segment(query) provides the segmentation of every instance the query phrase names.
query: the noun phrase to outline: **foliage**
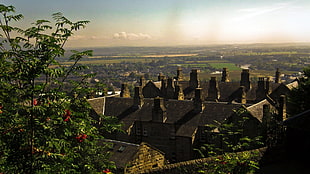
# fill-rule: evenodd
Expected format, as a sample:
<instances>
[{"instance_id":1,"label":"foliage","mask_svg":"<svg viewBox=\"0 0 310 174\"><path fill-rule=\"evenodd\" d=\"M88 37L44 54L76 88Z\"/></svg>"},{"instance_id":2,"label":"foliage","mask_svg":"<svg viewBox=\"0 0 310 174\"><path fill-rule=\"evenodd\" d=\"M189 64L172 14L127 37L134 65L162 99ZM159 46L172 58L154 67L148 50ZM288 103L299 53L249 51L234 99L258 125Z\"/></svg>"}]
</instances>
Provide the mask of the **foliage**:
<instances>
[{"instance_id":1,"label":"foliage","mask_svg":"<svg viewBox=\"0 0 310 174\"><path fill-rule=\"evenodd\" d=\"M305 76L299 79L298 87L293 89L290 93L288 97L289 105L293 107L290 107L290 114L293 116L302 112L310 109L310 66L309 66L305 68L304 67L303 74Z\"/></svg>"},{"instance_id":2,"label":"foliage","mask_svg":"<svg viewBox=\"0 0 310 174\"><path fill-rule=\"evenodd\" d=\"M258 162L259 155L257 151L243 151L245 152L233 153L225 153L224 155L215 157L215 159L208 162L204 163L203 167L198 170L198 173L219 174L225 174L229 173L236 174L242 174L253 173L258 169L259 169L257 160Z\"/></svg>"},{"instance_id":3,"label":"foliage","mask_svg":"<svg viewBox=\"0 0 310 174\"><path fill-rule=\"evenodd\" d=\"M207 168L208 173L244 173L253 172L259 168L257 160L255 160L258 156L258 154L247 151L246 150L257 148L263 145L262 141L262 137L257 137L251 138L247 136L243 133L243 126L249 118L246 116L247 112L243 107L235 111L235 113L241 119L234 123L235 122L228 123L224 123L214 122L217 124L211 125L207 125L208 127L207 133L209 138L207 144L203 144L200 148L195 150L203 157L221 156L215 160L215 163L207 163L203 166L203 170L200 170L203 174ZM228 153L233 152L235 153Z\"/></svg>"},{"instance_id":4,"label":"foliage","mask_svg":"<svg viewBox=\"0 0 310 174\"><path fill-rule=\"evenodd\" d=\"M99 133L98 122L104 118L95 119L89 116L90 106L83 97L89 92L87 80L95 74L85 74L78 72L88 67L76 65L81 58L93 54L90 50L80 52L72 51L69 61L73 62L71 66L63 66L57 61L58 57L64 56L65 52L64 46L68 39L76 31L85 27L88 21L82 21L72 22L60 13L53 14L54 24L46 20L36 20L31 28L23 29L10 25L19 21L24 17L20 14L15 15L15 7L0 4L0 26L1 30L0 55L0 158L0 172L9 173L95 173L107 168L113 168L113 164L107 161L107 154L102 153L106 146L97 144L104 138ZM69 84L73 88L64 92L64 88ZM70 80L72 76L77 76L79 81ZM114 128L111 124L108 128Z\"/></svg>"}]
</instances>

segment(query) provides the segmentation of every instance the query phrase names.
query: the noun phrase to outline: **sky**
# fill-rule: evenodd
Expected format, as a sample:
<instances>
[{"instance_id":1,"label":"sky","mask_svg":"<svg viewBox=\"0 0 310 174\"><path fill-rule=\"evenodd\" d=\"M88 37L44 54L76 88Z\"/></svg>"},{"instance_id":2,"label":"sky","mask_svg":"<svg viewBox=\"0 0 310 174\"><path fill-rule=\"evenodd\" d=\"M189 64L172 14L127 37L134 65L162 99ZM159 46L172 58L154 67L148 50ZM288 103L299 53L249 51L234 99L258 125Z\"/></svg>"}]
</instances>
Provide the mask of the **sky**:
<instances>
[{"instance_id":1,"label":"sky","mask_svg":"<svg viewBox=\"0 0 310 174\"><path fill-rule=\"evenodd\" d=\"M61 12L68 18L73 21L82 20L89 20L90 22L85 29L78 31L69 41L67 46L72 47L94 47L117 46L169 46L192 45L227 44L250 43L310 42L310 0L0 0L2 4L15 6L17 13L22 13L24 18L19 25L26 27L31 23L40 19L47 19L52 21L51 15L56 12Z\"/></svg>"}]
</instances>

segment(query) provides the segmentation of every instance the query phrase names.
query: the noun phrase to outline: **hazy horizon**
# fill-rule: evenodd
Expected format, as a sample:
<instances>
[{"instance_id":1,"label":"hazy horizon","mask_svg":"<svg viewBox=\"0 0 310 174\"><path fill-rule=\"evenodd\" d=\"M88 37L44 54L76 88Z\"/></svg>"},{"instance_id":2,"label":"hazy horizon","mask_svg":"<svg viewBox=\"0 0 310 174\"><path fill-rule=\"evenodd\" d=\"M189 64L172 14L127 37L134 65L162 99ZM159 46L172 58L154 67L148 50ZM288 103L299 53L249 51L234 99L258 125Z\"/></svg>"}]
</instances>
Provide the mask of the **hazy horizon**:
<instances>
[{"instance_id":1,"label":"hazy horizon","mask_svg":"<svg viewBox=\"0 0 310 174\"><path fill-rule=\"evenodd\" d=\"M247 1L237 0L221 0L217 1L197 0L193 1L185 0L159 0L155 1L147 0L92 0L88 1L76 0L68 0L64 1L56 0L52 1L44 0L15 0L11 2L8 0L3 0L4 5L15 5L17 13L22 13L25 17L22 22L22 25L26 26L38 19L47 19L51 20L51 14L57 12L61 12L68 18L74 21L79 20L89 20L91 23L84 29L78 32L72 37L68 43L67 47L103 47L126 46L193 46L219 44L241 44L264 43L303 43L310 42L310 23L306 22L310 19L310 1L304 0L263 0L259 1L251 0Z\"/></svg>"}]
</instances>

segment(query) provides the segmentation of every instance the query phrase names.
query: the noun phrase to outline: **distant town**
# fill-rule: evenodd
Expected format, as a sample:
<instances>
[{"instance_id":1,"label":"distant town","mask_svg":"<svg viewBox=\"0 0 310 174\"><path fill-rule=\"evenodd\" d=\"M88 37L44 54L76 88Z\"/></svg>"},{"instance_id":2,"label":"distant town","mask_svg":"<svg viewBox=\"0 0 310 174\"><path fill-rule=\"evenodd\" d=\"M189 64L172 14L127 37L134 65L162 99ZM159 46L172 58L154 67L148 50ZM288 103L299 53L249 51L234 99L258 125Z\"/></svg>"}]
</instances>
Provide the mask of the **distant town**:
<instances>
[{"instance_id":1,"label":"distant town","mask_svg":"<svg viewBox=\"0 0 310 174\"><path fill-rule=\"evenodd\" d=\"M290 82L300 75L300 73L304 67L310 64L309 56L310 52L309 45L300 43L298 44L252 44L230 45L191 46L175 47L116 47L94 48L86 48L82 50L93 49L93 56L82 59L79 64L90 66L84 73L96 73L96 77L91 81L94 83L102 83L106 84L109 91L119 91L123 82L128 83L132 94L134 85L142 75L148 80L156 80L158 75L161 73L169 77L175 77L177 67L182 67L185 79L189 79L189 74L192 69L198 69L200 72L200 80L205 81L209 80L211 76L220 77L223 67L229 69L231 81L239 81L241 69L250 69L251 73L251 78L254 80L261 76L268 76L273 77L276 69L279 68L283 82ZM69 65L72 63L64 61L66 59L60 59L64 65Z\"/></svg>"}]
</instances>

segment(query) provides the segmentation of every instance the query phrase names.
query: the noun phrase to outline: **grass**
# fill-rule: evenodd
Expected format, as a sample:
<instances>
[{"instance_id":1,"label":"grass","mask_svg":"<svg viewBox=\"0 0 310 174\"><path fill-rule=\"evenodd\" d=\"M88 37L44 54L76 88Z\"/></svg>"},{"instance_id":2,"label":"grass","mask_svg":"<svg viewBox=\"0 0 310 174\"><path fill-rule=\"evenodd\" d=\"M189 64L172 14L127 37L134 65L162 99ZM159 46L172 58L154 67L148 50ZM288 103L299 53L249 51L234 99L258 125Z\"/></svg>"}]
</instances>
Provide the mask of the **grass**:
<instances>
[{"instance_id":1,"label":"grass","mask_svg":"<svg viewBox=\"0 0 310 174\"><path fill-rule=\"evenodd\" d=\"M236 66L235 64L231 63L209 63L210 66L216 69L219 69L220 70L224 68L229 68L227 69L233 71L237 70L241 70L241 68Z\"/></svg>"}]
</instances>

